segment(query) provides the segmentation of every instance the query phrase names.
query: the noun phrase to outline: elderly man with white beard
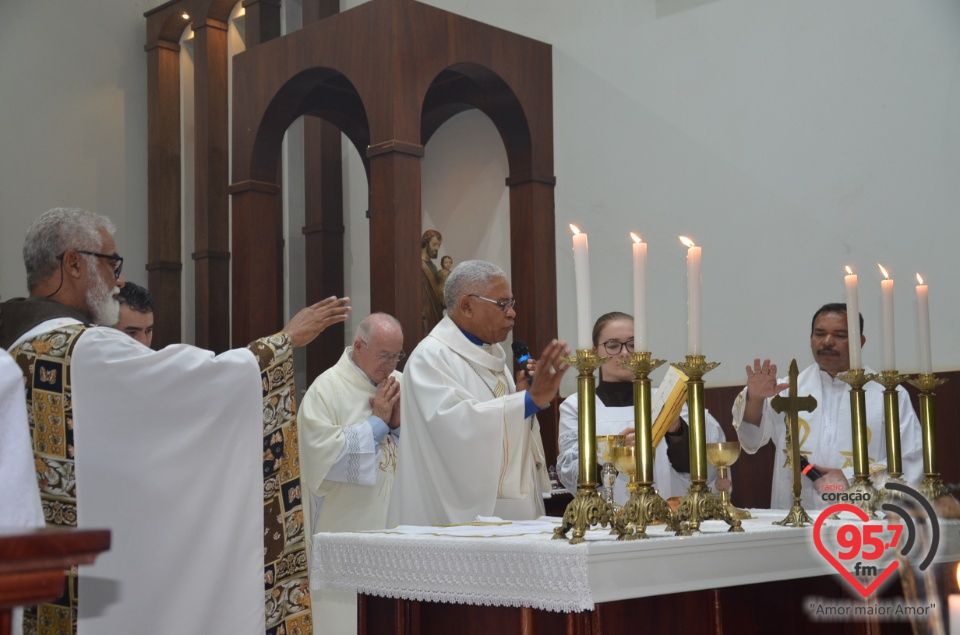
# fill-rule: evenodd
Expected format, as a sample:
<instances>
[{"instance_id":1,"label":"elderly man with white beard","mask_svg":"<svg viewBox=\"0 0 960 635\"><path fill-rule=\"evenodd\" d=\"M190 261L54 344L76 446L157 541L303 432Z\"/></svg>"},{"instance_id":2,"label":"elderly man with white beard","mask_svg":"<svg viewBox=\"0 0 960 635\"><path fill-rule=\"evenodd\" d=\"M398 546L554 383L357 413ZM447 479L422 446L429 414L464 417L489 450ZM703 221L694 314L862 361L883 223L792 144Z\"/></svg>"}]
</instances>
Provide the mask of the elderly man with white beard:
<instances>
[{"instance_id":1,"label":"elderly man with white beard","mask_svg":"<svg viewBox=\"0 0 960 635\"><path fill-rule=\"evenodd\" d=\"M78 575L70 574L61 599L27 610L23 631L109 635L134 632L262 634L266 632L310 632L310 609L298 464L288 458L297 454L292 349L309 343L326 327L347 319L349 299L328 298L299 312L281 332L219 355L187 345L173 345L155 352L110 326L118 321L122 263L109 219L84 210L59 208L44 213L29 227L23 248L30 298L3 302L0 344L12 354L25 379L27 411L44 519L49 526L111 529L111 549Z\"/></svg>"}]
</instances>

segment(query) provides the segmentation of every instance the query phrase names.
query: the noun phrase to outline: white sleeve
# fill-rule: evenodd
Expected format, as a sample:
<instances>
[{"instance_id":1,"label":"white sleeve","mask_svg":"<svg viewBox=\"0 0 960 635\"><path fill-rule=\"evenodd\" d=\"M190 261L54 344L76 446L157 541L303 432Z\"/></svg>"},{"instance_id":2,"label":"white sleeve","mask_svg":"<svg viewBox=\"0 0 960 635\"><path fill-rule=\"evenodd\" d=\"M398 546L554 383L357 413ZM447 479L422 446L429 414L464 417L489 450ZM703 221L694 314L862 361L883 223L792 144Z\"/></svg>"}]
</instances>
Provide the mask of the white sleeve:
<instances>
[{"instance_id":1,"label":"white sleeve","mask_svg":"<svg viewBox=\"0 0 960 635\"><path fill-rule=\"evenodd\" d=\"M738 395L732 408L733 424L742 447L748 454L754 454L771 440L775 422L780 420L780 415L774 411L770 405L770 399L765 399L763 408L760 425L755 425L748 423L744 425L743 418L745 410L747 388L745 387Z\"/></svg>"},{"instance_id":2,"label":"white sleeve","mask_svg":"<svg viewBox=\"0 0 960 635\"><path fill-rule=\"evenodd\" d=\"M379 451L379 445L375 445L373 431L368 421L348 427L343 430L346 442L336 460L326 476L326 480L371 486L376 483L377 473L377 455Z\"/></svg>"},{"instance_id":3,"label":"white sleeve","mask_svg":"<svg viewBox=\"0 0 960 635\"><path fill-rule=\"evenodd\" d=\"M557 475L560 481L570 493L576 494L579 477L578 414L578 394L572 394L561 403L560 410L559 433L558 437L559 451L557 461Z\"/></svg>"}]
</instances>

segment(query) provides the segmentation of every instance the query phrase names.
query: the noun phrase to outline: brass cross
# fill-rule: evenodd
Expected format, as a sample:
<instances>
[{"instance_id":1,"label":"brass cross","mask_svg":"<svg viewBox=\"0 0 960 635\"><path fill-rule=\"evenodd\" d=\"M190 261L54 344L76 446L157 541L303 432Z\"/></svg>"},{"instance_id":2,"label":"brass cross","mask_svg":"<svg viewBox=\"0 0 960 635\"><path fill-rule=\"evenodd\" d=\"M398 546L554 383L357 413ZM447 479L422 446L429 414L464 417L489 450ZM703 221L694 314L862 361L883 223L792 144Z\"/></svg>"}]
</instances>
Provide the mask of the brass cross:
<instances>
[{"instance_id":1,"label":"brass cross","mask_svg":"<svg viewBox=\"0 0 960 635\"><path fill-rule=\"evenodd\" d=\"M789 390L787 398L777 395L771 399L771 406L776 412L785 414L785 422L788 429L790 445L789 453L793 469L793 492L795 498L799 498L801 489L800 472L800 451L798 439L798 411L812 412L817 406L817 401L811 394L804 397L798 397L798 368L796 360L792 358L789 370Z\"/></svg>"}]
</instances>

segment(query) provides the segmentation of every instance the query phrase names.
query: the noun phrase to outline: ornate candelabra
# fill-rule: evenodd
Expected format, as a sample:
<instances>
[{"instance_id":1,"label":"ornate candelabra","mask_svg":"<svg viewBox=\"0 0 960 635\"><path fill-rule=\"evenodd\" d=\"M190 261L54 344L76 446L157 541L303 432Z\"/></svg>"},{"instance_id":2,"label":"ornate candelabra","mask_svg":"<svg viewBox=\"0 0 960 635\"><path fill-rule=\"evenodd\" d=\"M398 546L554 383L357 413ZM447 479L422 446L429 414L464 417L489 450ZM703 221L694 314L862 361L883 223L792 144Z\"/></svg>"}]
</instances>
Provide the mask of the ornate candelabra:
<instances>
[{"instance_id":1,"label":"ornate candelabra","mask_svg":"<svg viewBox=\"0 0 960 635\"><path fill-rule=\"evenodd\" d=\"M633 383L635 435L635 459L636 481L629 500L615 522L619 540L647 539L646 526L656 520L662 521L671 529L675 531L679 529L674 520L674 515L668 504L662 499L653 486L653 473L654 457L652 441L651 385L648 374L663 364L665 360L651 359L651 352L634 352L630 360L617 362L622 366L631 370L635 376Z\"/></svg>"},{"instance_id":2,"label":"ornate candelabra","mask_svg":"<svg viewBox=\"0 0 960 635\"><path fill-rule=\"evenodd\" d=\"M707 467L705 437L705 409L703 375L718 366L719 362L706 363L704 355L686 355L686 363L677 363L673 365L688 376L687 385L688 414L691 486L680 502L675 519L677 527L677 535L691 535L699 530L702 521L712 518L721 519L731 525L729 532L743 532L741 521L733 517L724 507L720 499L706 487L707 475Z\"/></svg>"},{"instance_id":3,"label":"ornate candelabra","mask_svg":"<svg viewBox=\"0 0 960 635\"><path fill-rule=\"evenodd\" d=\"M884 386L884 418L887 462L887 482L897 483L903 485L907 485L902 476L902 453L900 435L899 400L898 386L908 379L908 375L901 375L897 370L884 370L879 375L873 374L867 378ZM898 490L883 488L880 492L881 500L886 499L903 499L904 494Z\"/></svg>"},{"instance_id":4,"label":"ornate candelabra","mask_svg":"<svg viewBox=\"0 0 960 635\"><path fill-rule=\"evenodd\" d=\"M567 357L563 360L578 369L578 428L579 472L577 492L565 510L562 525L554 530L553 539L565 539L568 531L572 528L574 533L569 540L570 544L583 543L586 530L595 525L607 526L613 522L613 506L601 498L597 490L596 476L597 471L596 424L595 397L596 391L594 371L607 361L610 357L599 357L593 349L578 349L575 357Z\"/></svg>"},{"instance_id":5,"label":"ornate candelabra","mask_svg":"<svg viewBox=\"0 0 960 635\"><path fill-rule=\"evenodd\" d=\"M851 369L845 373L836 376L851 386L850 397L852 437L852 448L854 463L854 482L848 492L851 502L870 516L873 516L879 505L879 493L873 485L869 477L868 454L865 393L863 387L870 379L865 373L863 369Z\"/></svg>"},{"instance_id":6,"label":"ornate candelabra","mask_svg":"<svg viewBox=\"0 0 960 635\"><path fill-rule=\"evenodd\" d=\"M946 383L947 379L939 379L932 374L920 374L917 379L908 382L920 390L920 400L923 452L924 477L919 488L920 493L931 501L950 493L944 485L940 477L937 458L936 441L934 390L941 385Z\"/></svg>"}]
</instances>

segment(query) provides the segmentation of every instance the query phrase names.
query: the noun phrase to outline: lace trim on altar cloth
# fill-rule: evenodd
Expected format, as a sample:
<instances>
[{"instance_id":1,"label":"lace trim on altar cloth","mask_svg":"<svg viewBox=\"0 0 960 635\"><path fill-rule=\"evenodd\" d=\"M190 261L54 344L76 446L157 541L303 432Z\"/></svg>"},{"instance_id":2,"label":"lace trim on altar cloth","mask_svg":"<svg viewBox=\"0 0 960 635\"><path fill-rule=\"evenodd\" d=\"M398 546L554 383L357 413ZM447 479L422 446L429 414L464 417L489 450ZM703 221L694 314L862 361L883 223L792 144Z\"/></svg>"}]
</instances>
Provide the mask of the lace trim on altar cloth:
<instances>
[{"instance_id":1,"label":"lace trim on altar cloth","mask_svg":"<svg viewBox=\"0 0 960 635\"><path fill-rule=\"evenodd\" d=\"M529 526L511 522L511 540L476 540L493 535L486 528L497 527L502 531L504 523L473 523L455 528L461 531L450 532L438 527L426 534L404 534L393 537L406 542L401 559L391 544L384 544L382 533L337 534L337 541L325 541L323 533L315 536L311 576L313 588L357 591L366 594L423 601L496 606L526 607L559 612L577 612L593 609L594 604L587 579L587 545L570 546L566 541L543 541L541 527ZM532 543L524 537L536 539L536 553L531 552ZM461 537L469 533L476 537Z\"/></svg>"}]
</instances>

